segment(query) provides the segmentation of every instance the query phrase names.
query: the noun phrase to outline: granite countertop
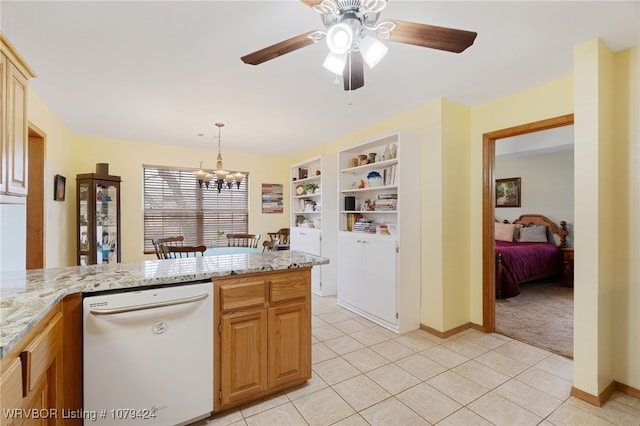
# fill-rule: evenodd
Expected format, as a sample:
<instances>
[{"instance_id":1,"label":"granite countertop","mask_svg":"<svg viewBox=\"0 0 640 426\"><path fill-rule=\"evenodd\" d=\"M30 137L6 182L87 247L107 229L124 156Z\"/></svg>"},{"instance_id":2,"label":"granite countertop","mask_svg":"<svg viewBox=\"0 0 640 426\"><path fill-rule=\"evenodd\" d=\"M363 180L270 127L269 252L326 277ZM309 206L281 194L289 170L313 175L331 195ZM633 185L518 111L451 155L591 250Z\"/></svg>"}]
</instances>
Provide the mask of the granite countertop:
<instances>
[{"instance_id":1,"label":"granite countertop","mask_svg":"<svg viewBox=\"0 0 640 426\"><path fill-rule=\"evenodd\" d=\"M289 250L248 254L238 254L179 259L155 260L136 262L67 267L0 273L0 358L4 357L20 340L31 329L58 303L66 296L75 293L87 293L108 290L200 281L223 276L282 270L315 266L329 263L328 259Z\"/></svg>"}]
</instances>

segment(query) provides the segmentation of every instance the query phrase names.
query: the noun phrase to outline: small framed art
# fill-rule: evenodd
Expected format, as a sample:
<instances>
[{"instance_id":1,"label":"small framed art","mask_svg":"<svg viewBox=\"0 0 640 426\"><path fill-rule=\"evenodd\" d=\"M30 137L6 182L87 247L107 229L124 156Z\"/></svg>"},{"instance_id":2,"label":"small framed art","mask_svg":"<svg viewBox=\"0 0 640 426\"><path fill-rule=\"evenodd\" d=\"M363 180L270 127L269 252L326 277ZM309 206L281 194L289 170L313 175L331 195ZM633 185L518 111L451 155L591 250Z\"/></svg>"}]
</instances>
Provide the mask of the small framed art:
<instances>
[{"instance_id":1,"label":"small framed art","mask_svg":"<svg viewBox=\"0 0 640 426\"><path fill-rule=\"evenodd\" d=\"M514 178L496 179L495 190L495 207L521 207L521 177L512 177Z\"/></svg>"},{"instance_id":2,"label":"small framed art","mask_svg":"<svg viewBox=\"0 0 640 426\"><path fill-rule=\"evenodd\" d=\"M54 184L54 200L59 201L64 201L66 193L66 178L61 175L55 175Z\"/></svg>"}]
</instances>

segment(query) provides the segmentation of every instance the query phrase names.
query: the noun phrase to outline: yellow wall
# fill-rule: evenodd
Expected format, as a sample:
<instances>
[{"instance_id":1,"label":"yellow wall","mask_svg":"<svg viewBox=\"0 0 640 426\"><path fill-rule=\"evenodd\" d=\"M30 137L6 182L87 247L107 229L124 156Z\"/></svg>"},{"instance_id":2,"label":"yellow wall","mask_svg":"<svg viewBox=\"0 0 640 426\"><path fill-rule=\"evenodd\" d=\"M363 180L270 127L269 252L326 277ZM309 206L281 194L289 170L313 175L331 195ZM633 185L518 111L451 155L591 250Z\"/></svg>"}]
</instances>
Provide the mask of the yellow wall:
<instances>
[{"instance_id":1,"label":"yellow wall","mask_svg":"<svg viewBox=\"0 0 640 426\"><path fill-rule=\"evenodd\" d=\"M75 217L75 176L79 160L75 155L75 136L70 130L42 101L33 90L28 90L28 121L45 133L45 157L44 172L45 198L44 202L45 210L45 222L44 226L45 250L44 264L46 268L61 266L75 265L76 242ZM54 176L58 174L67 177L65 201L53 201Z\"/></svg>"},{"instance_id":2,"label":"yellow wall","mask_svg":"<svg viewBox=\"0 0 640 426\"><path fill-rule=\"evenodd\" d=\"M205 160L205 166L215 164L216 147L209 149L188 148L149 143L73 135L58 118L38 97L33 91L29 91L29 120L46 133L46 188L53 188L53 176L58 173L67 177L66 202L52 201L51 189L46 196L46 267L76 265L76 197L75 178L77 174L95 172L95 163L109 163L109 174L122 176L121 192L122 196L122 262L129 262L155 258L155 255L143 255L143 189L142 164L197 168L201 160ZM250 199L249 232L262 234L261 242L268 238L267 233L289 226L289 205L285 202L283 214L262 214L261 209L261 183L283 183L285 201L289 196L289 159L223 151L224 166L231 169L250 171Z\"/></svg>"},{"instance_id":3,"label":"yellow wall","mask_svg":"<svg viewBox=\"0 0 640 426\"><path fill-rule=\"evenodd\" d=\"M561 79L471 108L471 159L470 174L471 178L470 199L471 206L470 223L470 266L471 310L470 315L471 321L477 324L482 324L482 178L483 172L482 149L482 135L489 132L550 118L573 113L573 80L571 76Z\"/></svg>"},{"instance_id":4,"label":"yellow wall","mask_svg":"<svg viewBox=\"0 0 640 426\"><path fill-rule=\"evenodd\" d=\"M616 208L613 236L615 234L613 295L614 311L613 335L614 343L613 373L615 380L640 390L640 220L640 142L640 54L640 46L616 54L614 58L614 115L613 142L615 146L613 157L614 164L612 194Z\"/></svg>"}]
</instances>

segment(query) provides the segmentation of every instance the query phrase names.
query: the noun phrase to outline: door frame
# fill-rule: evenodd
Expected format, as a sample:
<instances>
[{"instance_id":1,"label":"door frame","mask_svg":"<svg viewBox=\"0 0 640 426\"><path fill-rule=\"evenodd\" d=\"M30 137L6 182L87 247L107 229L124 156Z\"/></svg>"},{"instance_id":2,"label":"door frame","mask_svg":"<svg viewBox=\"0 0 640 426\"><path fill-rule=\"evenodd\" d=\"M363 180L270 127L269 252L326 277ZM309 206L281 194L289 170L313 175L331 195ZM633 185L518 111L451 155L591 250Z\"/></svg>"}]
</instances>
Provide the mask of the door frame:
<instances>
[{"instance_id":1,"label":"door frame","mask_svg":"<svg viewBox=\"0 0 640 426\"><path fill-rule=\"evenodd\" d=\"M486 333L493 333L495 329L495 267L494 244L495 190L495 140L501 139L574 124L574 113L494 131L483 134L483 177L482 232L482 259L483 271L482 275L483 321L482 331Z\"/></svg>"},{"instance_id":2,"label":"door frame","mask_svg":"<svg viewBox=\"0 0 640 426\"><path fill-rule=\"evenodd\" d=\"M27 149L28 161L28 168L27 172L28 176L28 190L26 204L26 269L44 269L45 261L45 195L47 192L45 186L45 162L46 134L31 122L28 122L28 145Z\"/></svg>"}]
</instances>

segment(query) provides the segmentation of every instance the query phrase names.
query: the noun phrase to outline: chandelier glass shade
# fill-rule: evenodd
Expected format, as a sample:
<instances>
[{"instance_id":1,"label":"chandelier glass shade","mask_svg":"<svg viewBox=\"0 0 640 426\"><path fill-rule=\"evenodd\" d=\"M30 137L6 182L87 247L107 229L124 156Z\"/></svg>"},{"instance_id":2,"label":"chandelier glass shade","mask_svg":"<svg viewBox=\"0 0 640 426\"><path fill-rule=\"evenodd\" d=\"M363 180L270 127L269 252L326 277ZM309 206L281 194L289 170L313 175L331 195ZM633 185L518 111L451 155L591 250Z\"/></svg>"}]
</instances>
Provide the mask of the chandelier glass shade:
<instances>
[{"instance_id":1,"label":"chandelier glass shade","mask_svg":"<svg viewBox=\"0 0 640 426\"><path fill-rule=\"evenodd\" d=\"M210 172L202 169L203 162L201 160L199 170L193 171L200 187L206 187L207 189L211 187L216 188L219 193L225 187L232 190L234 182L239 190L242 180L247 176L240 172L230 172L223 169L223 162L221 152L221 128L225 125L219 122L214 124L218 129L218 152L216 160L216 170Z\"/></svg>"}]
</instances>

